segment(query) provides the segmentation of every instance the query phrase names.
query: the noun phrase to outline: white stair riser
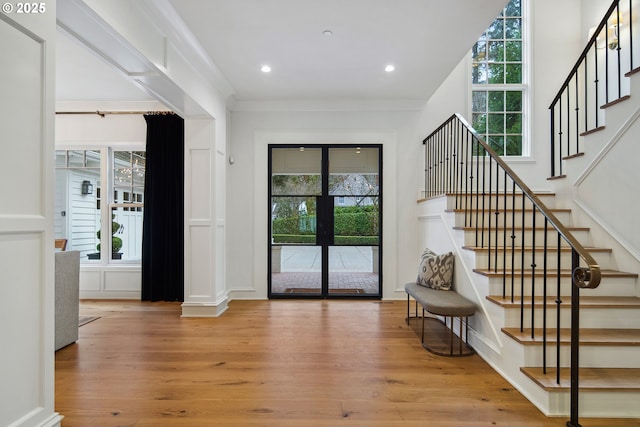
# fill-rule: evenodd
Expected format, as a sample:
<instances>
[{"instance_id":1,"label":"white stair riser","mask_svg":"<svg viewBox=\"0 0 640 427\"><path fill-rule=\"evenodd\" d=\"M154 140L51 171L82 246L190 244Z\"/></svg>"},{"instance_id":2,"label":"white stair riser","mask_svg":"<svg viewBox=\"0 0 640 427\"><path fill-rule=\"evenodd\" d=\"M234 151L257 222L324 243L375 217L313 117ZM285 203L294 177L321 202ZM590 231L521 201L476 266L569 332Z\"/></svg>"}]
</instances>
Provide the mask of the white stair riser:
<instances>
[{"instance_id":1,"label":"white stair riser","mask_svg":"<svg viewBox=\"0 0 640 427\"><path fill-rule=\"evenodd\" d=\"M636 291L635 278L608 278L603 278L601 285L594 289L585 289L581 291L581 295L586 296L636 296ZM503 295L503 283L502 278L494 277L489 278L489 295ZM561 277L560 295L565 296L569 296L571 292L571 283L569 277ZM549 276L547 279L547 295L557 295L557 280L555 276ZM544 278L539 276L535 278L533 286L536 296L540 296L543 294L544 282ZM532 293L532 288L531 277L524 276L524 295L529 297ZM521 288L521 280L519 276L514 276L514 296L519 296ZM511 276L506 277L506 296L512 295L511 290Z\"/></svg>"},{"instance_id":2,"label":"white stair riser","mask_svg":"<svg viewBox=\"0 0 640 427\"><path fill-rule=\"evenodd\" d=\"M615 353L615 366L618 368L640 368L640 346L622 346L618 345L602 346L588 345L584 344L580 346L580 366L593 368L598 367L611 367L612 363L611 356ZM524 366L535 367L541 367L543 363L542 345L525 345ZM561 345L560 354L560 363L561 367L570 367L570 345ZM547 343L547 367L556 367L556 345ZM548 337L548 340L553 340L555 337Z\"/></svg>"},{"instance_id":3,"label":"white stair riser","mask_svg":"<svg viewBox=\"0 0 640 427\"><path fill-rule=\"evenodd\" d=\"M580 311L580 324L581 328L628 328L635 329L640 322L640 308L604 308L582 307ZM520 319L519 308L510 308L505 309L504 325L507 327L520 327ZM570 298L565 298L562 305L565 307L560 310L560 328L570 327ZM556 328L556 314L555 303L548 304L547 319L547 327L552 328ZM535 328L539 328L543 326L542 308L535 308ZM525 308L524 313L524 327L528 329L531 325L531 312L529 308Z\"/></svg>"},{"instance_id":4,"label":"white stair riser","mask_svg":"<svg viewBox=\"0 0 640 427\"><path fill-rule=\"evenodd\" d=\"M468 246L495 245L497 240L498 246L505 246L509 248L513 245L516 248L522 245L522 235L523 233L521 229L511 230L510 228L504 229L502 224L498 224L498 229L495 228L495 222L492 222L492 229L479 230L478 232L470 230L464 230L464 243ZM588 230L579 230L572 233L577 240L584 246L590 245L589 233ZM547 232L547 246L556 248L558 245L558 233L550 229ZM534 238L534 233L530 230L524 230L524 247L533 246ZM544 230L535 230L535 246L542 246L544 243L545 234ZM560 240L561 247L569 247L568 243L563 239ZM510 237L515 236L514 240Z\"/></svg>"},{"instance_id":5,"label":"white stair riser","mask_svg":"<svg viewBox=\"0 0 640 427\"><path fill-rule=\"evenodd\" d=\"M510 250L504 257L504 251L500 249L496 250L492 249L490 255L488 250L476 251L476 269L498 268L498 272L504 265L509 271L512 265L515 269L519 269L524 265L525 270L531 271L534 258L537 272L543 272L544 262L543 253L542 249L536 250L534 255L533 251L525 250L524 257L524 263L522 261L522 255L520 251L513 253L513 263ZM598 263L601 269L609 268L610 262L610 253L593 251L591 254ZM560 259L560 267L563 269L571 269L571 251L562 251ZM556 269L558 263L556 251L548 251L547 262L547 270Z\"/></svg>"},{"instance_id":6,"label":"white stair riser","mask_svg":"<svg viewBox=\"0 0 640 427\"><path fill-rule=\"evenodd\" d=\"M474 211L467 212L466 222L465 219L465 212L459 211L455 211L455 225L459 227L467 226L480 227L488 227L490 223L494 225L504 226L505 222L505 212L500 210L497 216L494 211L490 212L488 211L484 213L480 212L476 213L474 209ZM521 227L524 223L524 227L532 227L533 223L532 219L534 215L532 211L528 211L523 214L522 212L516 212L512 215L511 211L506 213L506 226L510 227L513 225ZM558 211L553 214L566 226L571 226L571 214L567 211ZM544 216L536 211L536 227L544 227Z\"/></svg>"},{"instance_id":7,"label":"white stair riser","mask_svg":"<svg viewBox=\"0 0 640 427\"><path fill-rule=\"evenodd\" d=\"M480 210L484 204L487 209L490 203L493 210L497 205L498 209L504 209L506 203L507 209L511 209L515 206L516 209L522 209L522 195L516 194L514 198L509 191L505 202L504 192L500 192L496 197L496 193L491 196L487 195L483 197L462 196L456 197L451 195L447 196L447 209L476 209L477 204ZM555 196L552 194L542 194L537 197L549 208L555 207ZM525 204L525 208L531 207L531 203L527 198Z\"/></svg>"},{"instance_id":8,"label":"white stair riser","mask_svg":"<svg viewBox=\"0 0 640 427\"><path fill-rule=\"evenodd\" d=\"M580 418L598 417L601 418L636 418L640 417L640 407L637 402L640 402L640 391L600 391L580 390L579 403ZM570 393L568 391L552 392L548 393L548 408L550 408L550 415L561 414L567 415L570 410ZM629 425L633 425L634 420L630 420Z\"/></svg>"}]
</instances>

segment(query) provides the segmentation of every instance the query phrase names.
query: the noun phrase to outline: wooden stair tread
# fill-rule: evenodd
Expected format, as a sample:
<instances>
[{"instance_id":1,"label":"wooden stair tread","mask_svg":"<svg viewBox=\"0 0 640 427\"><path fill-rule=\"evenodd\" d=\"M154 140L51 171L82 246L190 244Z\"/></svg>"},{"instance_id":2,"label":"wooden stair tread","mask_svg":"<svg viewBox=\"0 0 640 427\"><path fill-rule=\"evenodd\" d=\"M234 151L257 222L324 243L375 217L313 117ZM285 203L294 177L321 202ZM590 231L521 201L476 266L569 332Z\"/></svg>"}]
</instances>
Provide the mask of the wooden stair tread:
<instances>
[{"instance_id":1,"label":"wooden stair tread","mask_svg":"<svg viewBox=\"0 0 640 427\"><path fill-rule=\"evenodd\" d=\"M445 195L448 196L465 196L463 195L470 196L482 196L482 193L472 192L446 192ZM548 196L555 197L557 193L547 192L533 192L534 195L539 197L542 196ZM514 196L522 196L524 193L521 191L516 191ZM508 194L510 196L513 194L509 191ZM487 194L483 194L486 196Z\"/></svg>"},{"instance_id":2,"label":"wooden stair tread","mask_svg":"<svg viewBox=\"0 0 640 427\"><path fill-rule=\"evenodd\" d=\"M490 248L486 247L468 246L466 245L461 248L467 250L478 252L485 252L498 250L501 251L514 251L519 252L523 250L526 252L533 251L535 248L535 251L542 251L545 249L541 246L534 246L536 247L528 246L523 247L516 245L513 249L509 246L505 247L501 246L493 246ZM608 253L612 252L612 248L588 247L584 247L586 251L593 252L606 252ZM553 247L548 247L546 252L557 252L558 248L555 246ZM572 248L568 247L561 247L560 250L562 252L571 252Z\"/></svg>"},{"instance_id":3,"label":"wooden stair tread","mask_svg":"<svg viewBox=\"0 0 640 427\"><path fill-rule=\"evenodd\" d=\"M580 328L580 345L588 345L595 346L599 345L636 346L640 346L640 329L602 329ZM507 335L516 341L524 345L541 345L543 342L543 333L542 328L534 328L534 338L531 337L531 328L524 328L521 332L519 328L503 328L502 331ZM570 336L571 332L570 328L560 328L560 340L561 344L570 344ZM557 328L547 328L547 344L555 344Z\"/></svg>"},{"instance_id":4,"label":"wooden stair tread","mask_svg":"<svg viewBox=\"0 0 640 427\"><path fill-rule=\"evenodd\" d=\"M524 213L533 212L533 208L525 208L524 210L520 208L513 209L511 208L507 209L501 208L496 210L494 206L490 211L488 206L485 206L485 211L489 214L495 214L495 212L514 212L519 213L526 212ZM471 213L476 213L476 209L466 209L468 210L458 208L457 209L446 209L445 212L462 213L468 211ZM566 208L549 208L547 209L553 213L570 213L572 209ZM477 213L481 213L483 209L479 209ZM536 212L539 212L539 209L536 209Z\"/></svg>"},{"instance_id":5,"label":"wooden stair tread","mask_svg":"<svg viewBox=\"0 0 640 427\"><path fill-rule=\"evenodd\" d=\"M477 230L479 231L486 230L484 231L491 230L492 232L499 231L532 231L534 230L539 231L543 231L546 229L543 227L526 227L518 226L512 227L510 226L504 227L500 225L496 227L492 226L490 229L487 227L478 227ZM452 228L456 230L471 231L475 231L477 227L469 226L455 226ZM590 228L586 227L566 227L567 230L572 231L590 231ZM556 230L548 228L549 233Z\"/></svg>"},{"instance_id":6,"label":"wooden stair tread","mask_svg":"<svg viewBox=\"0 0 640 427\"><path fill-rule=\"evenodd\" d=\"M580 296L580 307L585 308L640 308L640 298L636 297L608 296ZM505 297L494 295L488 295L486 299L500 306L507 308L519 307L521 300L519 296L514 296L512 301L510 296ZM570 309L570 296L563 297L561 307L566 309ZM543 307L543 297L538 296L534 298L534 305L537 307ZM555 296L547 296L547 307L555 306ZM524 296L524 306L530 306L533 299L529 296Z\"/></svg>"},{"instance_id":7,"label":"wooden stair tread","mask_svg":"<svg viewBox=\"0 0 640 427\"><path fill-rule=\"evenodd\" d=\"M580 390L601 391L640 391L640 368L579 368L579 386ZM524 367L519 369L531 379L544 389L548 391L562 391L569 390L570 386L570 372L569 368L561 368L560 373L560 385L556 381L556 368L548 368L546 374L543 374L541 367Z\"/></svg>"},{"instance_id":8,"label":"wooden stair tread","mask_svg":"<svg viewBox=\"0 0 640 427\"><path fill-rule=\"evenodd\" d=\"M601 270L601 276L604 278L637 278L639 274L614 270ZM502 273L501 268L497 271L485 269L473 269L473 272L488 277L502 277L504 273L507 277L511 277L511 269L507 268L506 272ZM549 277L557 277L556 269L550 269L545 273L540 269L536 269L535 276L540 277L546 276ZM514 269L513 274L518 277L522 275L526 277L531 277L533 274L530 268L523 271L519 269ZM560 277L571 277L571 270L567 269L560 269Z\"/></svg>"}]
</instances>

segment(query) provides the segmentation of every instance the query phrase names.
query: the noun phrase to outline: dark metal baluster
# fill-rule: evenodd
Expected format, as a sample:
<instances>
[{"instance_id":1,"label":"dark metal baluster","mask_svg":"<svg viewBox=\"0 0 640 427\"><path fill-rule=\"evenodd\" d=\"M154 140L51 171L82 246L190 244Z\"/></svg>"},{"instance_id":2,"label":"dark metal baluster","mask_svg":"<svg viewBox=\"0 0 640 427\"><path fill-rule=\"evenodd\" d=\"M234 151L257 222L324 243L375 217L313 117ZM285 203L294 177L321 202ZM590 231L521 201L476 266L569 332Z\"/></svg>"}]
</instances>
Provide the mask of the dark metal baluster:
<instances>
[{"instance_id":1,"label":"dark metal baluster","mask_svg":"<svg viewBox=\"0 0 640 427\"><path fill-rule=\"evenodd\" d=\"M515 241L516 237L515 232L515 221L516 199L516 184L513 180L512 189L512 204L511 227L511 302L514 303L514 296L515 274Z\"/></svg>"},{"instance_id":2,"label":"dark metal baluster","mask_svg":"<svg viewBox=\"0 0 640 427\"><path fill-rule=\"evenodd\" d=\"M575 108L576 120L575 139L576 149L575 153L580 153L579 144L579 133L580 135L579 126L579 109L580 111L579 104L579 73L576 73L575 86Z\"/></svg>"},{"instance_id":3,"label":"dark metal baluster","mask_svg":"<svg viewBox=\"0 0 640 427\"><path fill-rule=\"evenodd\" d=\"M630 71L634 70L633 51L633 5L632 7L633 0L629 0L629 46L630 66L629 71Z\"/></svg>"},{"instance_id":4,"label":"dark metal baluster","mask_svg":"<svg viewBox=\"0 0 640 427\"><path fill-rule=\"evenodd\" d=\"M543 374L546 375L547 367L547 285L548 263L547 256L548 258L548 220L545 216L544 228L543 259L543 317L542 321L543 325L542 329L543 349ZM558 270L558 276L560 273Z\"/></svg>"},{"instance_id":5,"label":"dark metal baluster","mask_svg":"<svg viewBox=\"0 0 640 427\"><path fill-rule=\"evenodd\" d=\"M571 269L572 273L571 288L571 366L570 370L571 382L571 397L570 422L572 426L578 427L578 409L579 379L579 343L580 313L579 309L580 299L580 289L574 281L573 273L579 266L579 256L576 250L572 248L572 254Z\"/></svg>"},{"instance_id":6,"label":"dark metal baluster","mask_svg":"<svg viewBox=\"0 0 640 427\"><path fill-rule=\"evenodd\" d=\"M559 386L560 382L560 371L561 363L560 347L561 338L560 340L561 318L561 304L563 303L561 295L561 278L559 273L557 283L556 316L556 381ZM558 272L562 271L561 270L561 234L557 232L557 266Z\"/></svg>"},{"instance_id":7,"label":"dark metal baluster","mask_svg":"<svg viewBox=\"0 0 640 427\"><path fill-rule=\"evenodd\" d=\"M551 158L551 175L552 177L556 176L555 173L555 116L555 102L550 108L550 112L551 116L550 120L551 124L550 128L551 140L551 146L550 150Z\"/></svg>"},{"instance_id":8,"label":"dark metal baluster","mask_svg":"<svg viewBox=\"0 0 640 427\"><path fill-rule=\"evenodd\" d=\"M508 197L507 178L508 176L506 171L504 171L503 196L503 205L504 209L503 222L503 260L502 274L503 284L503 299L506 295L506 264L507 242L507 213Z\"/></svg>"},{"instance_id":9,"label":"dark metal baluster","mask_svg":"<svg viewBox=\"0 0 640 427\"><path fill-rule=\"evenodd\" d=\"M482 157L482 204L481 227L481 247L484 247L484 236L485 224L486 210L485 206L486 188L486 160L487 154L486 149L482 146L482 152L483 150Z\"/></svg>"},{"instance_id":10,"label":"dark metal baluster","mask_svg":"<svg viewBox=\"0 0 640 427\"><path fill-rule=\"evenodd\" d=\"M525 226L526 222L525 217L525 198L523 193L522 202L522 216L521 247L521 254L520 273L521 277L520 284L520 297L521 301L520 318L520 332L523 332L524 328L524 294L525 296L524 287L524 273L525 269L524 264L525 234Z\"/></svg>"},{"instance_id":11,"label":"dark metal baluster","mask_svg":"<svg viewBox=\"0 0 640 427\"><path fill-rule=\"evenodd\" d=\"M465 133L465 147L464 151L465 155L465 215L465 227L470 226L471 217L471 213L469 205L470 200L469 189L469 185L473 190L473 165L470 161L469 144L470 131L466 130ZM471 176L468 174L471 169Z\"/></svg>"},{"instance_id":12,"label":"dark metal baluster","mask_svg":"<svg viewBox=\"0 0 640 427\"><path fill-rule=\"evenodd\" d=\"M588 99L588 53L584 59L584 116L584 132L587 132L589 130L588 121L588 112L589 108Z\"/></svg>"},{"instance_id":13,"label":"dark metal baluster","mask_svg":"<svg viewBox=\"0 0 640 427\"><path fill-rule=\"evenodd\" d=\"M563 148L563 135L562 104L562 97L560 97L559 102L558 109L559 125L558 140L559 138L558 149L558 153L559 175L563 175L562 147Z\"/></svg>"},{"instance_id":14,"label":"dark metal baluster","mask_svg":"<svg viewBox=\"0 0 640 427\"><path fill-rule=\"evenodd\" d=\"M532 203L533 212L532 210L532 239L531 268L531 272L532 276L531 283L531 299L532 303L531 316L531 338L533 339L535 335L534 333L535 323L535 312L534 308L535 304L535 291L536 255L536 217L537 207Z\"/></svg>"},{"instance_id":15,"label":"dark metal baluster","mask_svg":"<svg viewBox=\"0 0 640 427\"><path fill-rule=\"evenodd\" d=\"M496 273L497 271L498 250L499 230L499 216L500 212L499 207L499 176L500 168L498 163L496 161L496 200L495 223L495 240L494 263L494 268ZM503 245L503 254L505 249Z\"/></svg>"},{"instance_id":16,"label":"dark metal baluster","mask_svg":"<svg viewBox=\"0 0 640 427\"><path fill-rule=\"evenodd\" d=\"M474 230L475 228L475 246L478 246L478 225L479 203L479 159L478 155L479 151L479 143L474 136L472 142L474 148L474 152L475 170L476 168L475 177L476 181L475 198L476 203L474 219L475 223Z\"/></svg>"},{"instance_id":17,"label":"dark metal baluster","mask_svg":"<svg viewBox=\"0 0 640 427\"><path fill-rule=\"evenodd\" d=\"M462 205L460 197L461 197L461 192L459 187L462 183L459 179L458 173L463 169L459 168L458 161L458 154L460 151L461 141L460 134L462 130L462 124L458 124L456 127L455 139L453 143L453 151L454 183L455 201L455 208L460 210Z\"/></svg>"},{"instance_id":18,"label":"dark metal baluster","mask_svg":"<svg viewBox=\"0 0 640 427\"><path fill-rule=\"evenodd\" d=\"M609 40L608 21L605 27L605 59L604 63L605 77L605 104L609 104L609 69L608 71L609 65Z\"/></svg>"},{"instance_id":19,"label":"dark metal baluster","mask_svg":"<svg viewBox=\"0 0 640 427\"><path fill-rule=\"evenodd\" d=\"M620 29L620 12L619 1L616 10L616 21L617 43L617 48L616 46L617 54L617 70L618 70L617 74L618 84L618 99L622 97L622 74L623 76L621 61L621 55L622 35Z\"/></svg>"},{"instance_id":20,"label":"dark metal baluster","mask_svg":"<svg viewBox=\"0 0 640 427\"><path fill-rule=\"evenodd\" d=\"M566 145L567 143L566 150L566 155L569 156L571 155L570 145L571 137L571 124L570 101L570 87L568 84L566 88L567 102L567 108L566 115L567 113L566 136Z\"/></svg>"},{"instance_id":21,"label":"dark metal baluster","mask_svg":"<svg viewBox=\"0 0 640 427\"><path fill-rule=\"evenodd\" d=\"M489 158L489 184L488 205L488 209L486 212L488 222L487 243L487 254L488 270L490 271L492 267L492 259L491 261L492 249L491 245L492 241L491 239L492 223L492 194L493 188L492 177L493 179L492 167L493 163L492 158ZM484 248L485 242L483 238L483 246Z\"/></svg>"},{"instance_id":22,"label":"dark metal baluster","mask_svg":"<svg viewBox=\"0 0 640 427\"><path fill-rule=\"evenodd\" d=\"M594 44L594 77L595 75L594 84L595 88L594 92L595 102L594 106L595 118L595 124L594 128L599 128L599 92L598 88L599 84L598 61L598 51L597 46L598 45Z\"/></svg>"}]
</instances>

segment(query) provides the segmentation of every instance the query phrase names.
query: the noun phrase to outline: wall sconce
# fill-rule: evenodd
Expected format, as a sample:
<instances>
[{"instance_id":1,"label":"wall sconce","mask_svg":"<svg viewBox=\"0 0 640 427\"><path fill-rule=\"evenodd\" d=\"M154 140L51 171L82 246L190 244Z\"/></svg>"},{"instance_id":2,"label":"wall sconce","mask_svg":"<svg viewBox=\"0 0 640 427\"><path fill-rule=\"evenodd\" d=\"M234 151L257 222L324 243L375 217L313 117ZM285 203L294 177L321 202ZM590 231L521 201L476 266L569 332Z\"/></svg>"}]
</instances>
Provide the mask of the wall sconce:
<instances>
[{"instance_id":1,"label":"wall sconce","mask_svg":"<svg viewBox=\"0 0 640 427\"><path fill-rule=\"evenodd\" d=\"M90 181L86 180L84 180L81 185L81 193L82 195L86 195L93 194L93 186Z\"/></svg>"},{"instance_id":2,"label":"wall sconce","mask_svg":"<svg viewBox=\"0 0 640 427\"><path fill-rule=\"evenodd\" d=\"M607 25L596 38L596 48L599 49L609 48L609 50L614 50L618 49L619 45L620 26L624 24L623 16L620 13L619 18L614 13L609 19ZM588 34L588 38L591 39L597 27L591 27ZM605 44L605 39L606 41L606 47Z\"/></svg>"}]
</instances>

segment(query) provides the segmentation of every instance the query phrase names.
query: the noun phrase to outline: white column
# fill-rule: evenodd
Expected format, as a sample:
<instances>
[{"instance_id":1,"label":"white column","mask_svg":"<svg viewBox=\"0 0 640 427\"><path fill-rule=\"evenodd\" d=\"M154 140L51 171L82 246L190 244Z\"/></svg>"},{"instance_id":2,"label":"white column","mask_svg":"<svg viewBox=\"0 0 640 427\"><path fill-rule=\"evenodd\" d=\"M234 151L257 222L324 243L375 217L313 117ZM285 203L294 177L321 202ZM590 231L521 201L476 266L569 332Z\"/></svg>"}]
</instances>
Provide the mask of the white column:
<instances>
[{"instance_id":1,"label":"white column","mask_svg":"<svg viewBox=\"0 0 640 427\"><path fill-rule=\"evenodd\" d=\"M0 278L3 302L0 312L0 334L3 344L0 360L0 425L17 427L28 426L59 426L61 418L54 410L54 325L55 321L53 216L54 206L54 111L56 16L56 0L40 4L37 13L19 14L17 2L5 3L0 18L0 126L2 130L0 166Z\"/></svg>"},{"instance_id":2,"label":"white column","mask_svg":"<svg viewBox=\"0 0 640 427\"><path fill-rule=\"evenodd\" d=\"M182 317L217 317L228 308L228 295L225 285L225 179L226 157L224 149L225 143L216 144L216 122L212 119L185 119L185 291L182 313Z\"/></svg>"}]
</instances>

